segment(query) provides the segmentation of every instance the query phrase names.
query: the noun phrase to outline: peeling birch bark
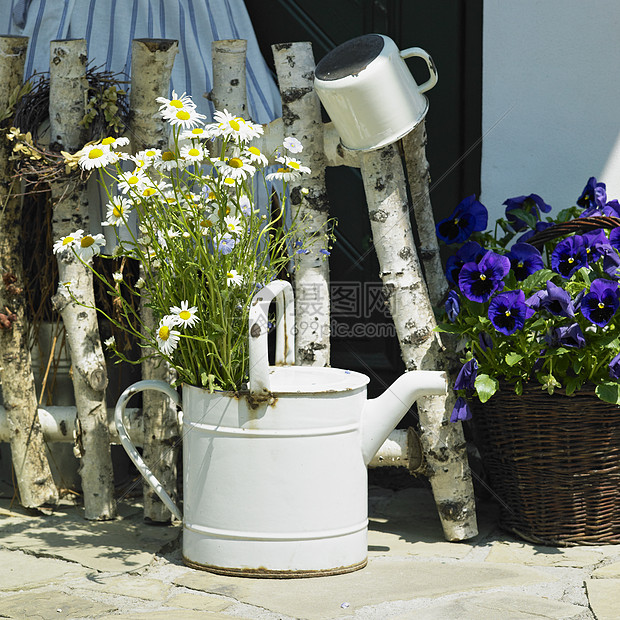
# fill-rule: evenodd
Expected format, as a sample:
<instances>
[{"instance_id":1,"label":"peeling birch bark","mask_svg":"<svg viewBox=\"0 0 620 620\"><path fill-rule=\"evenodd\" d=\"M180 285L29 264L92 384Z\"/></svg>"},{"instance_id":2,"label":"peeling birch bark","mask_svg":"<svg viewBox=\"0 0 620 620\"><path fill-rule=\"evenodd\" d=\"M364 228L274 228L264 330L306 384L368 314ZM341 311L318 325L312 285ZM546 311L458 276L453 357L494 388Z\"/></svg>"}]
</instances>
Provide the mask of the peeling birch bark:
<instances>
[{"instance_id":1,"label":"peeling birch bark","mask_svg":"<svg viewBox=\"0 0 620 620\"><path fill-rule=\"evenodd\" d=\"M78 432L76 446L80 459L80 472L86 519L95 520L113 519L116 515L110 443L107 421L106 397L107 371L97 323L92 272L71 253L58 254L59 283L70 283L73 300L64 286L60 286L52 300L65 325L72 365L72 376L78 420ZM82 147L81 132L75 129L84 114L86 74L86 40L51 41L50 52L50 117L53 142L59 143L67 151L73 152ZM78 229L89 230L88 207L85 188L77 182L51 184L51 192L54 205L52 220L54 237L58 239Z\"/></svg>"},{"instance_id":2,"label":"peeling birch bark","mask_svg":"<svg viewBox=\"0 0 620 620\"><path fill-rule=\"evenodd\" d=\"M413 211L419 240L419 256L423 266L431 303L435 306L439 305L449 290L448 283L443 269L435 227L435 222L429 194L430 176L429 168L425 149L427 141L425 123L423 119L417 127L402 139L409 185L413 207Z\"/></svg>"},{"instance_id":3,"label":"peeling birch bark","mask_svg":"<svg viewBox=\"0 0 620 620\"><path fill-rule=\"evenodd\" d=\"M407 370L444 370L446 363L439 334L433 331L436 322L414 243L410 221L404 174L398 150L392 145L376 151L363 153L361 157L361 168L368 205L373 241L377 253L384 290L394 322L401 350L401 354ZM467 459L466 447L461 424L448 423L448 415L454 403L454 394L450 389L447 396L435 396L420 398L417 402L421 434L420 438L424 451L427 472L446 538L453 541L471 538L477 534L475 506L472 481Z\"/></svg>"},{"instance_id":4,"label":"peeling birch bark","mask_svg":"<svg viewBox=\"0 0 620 620\"><path fill-rule=\"evenodd\" d=\"M46 446L38 415L36 390L28 344L24 271L22 261L22 242L21 227L22 205L21 197L11 195L20 192L18 179L11 179L13 170L9 157L11 148L3 136L0 140L0 270L4 281L0 285L0 312L6 313L0 331L0 380L7 421L13 466L21 504L28 508L34 508L47 504L56 504L59 498L46 455ZM8 108L9 98L22 83L28 42L28 37L0 37L0 113Z\"/></svg>"},{"instance_id":5,"label":"peeling birch bark","mask_svg":"<svg viewBox=\"0 0 620 620\"><path fill-rule=\"evenodd\" d=\"M159 105L155 99L160 96L167 97L169 92L170 78L175 57L178 52L178 42L174 40L156 40L142 39L133 41L132 56L130 102L130 127L132 149L136 152L147 147L166 149L168 143L167 126L158 113ZM177 463L180 439L176 406L162 393L150 390L143 392L143 432L144 436L143 459L175 503L177 502ZM148 484L143 482L145 520L154 523L165 523L171 521L171 513ZM174 372L167 363L158 358L149 358L142 363L142 379L161 380L171 384L176 378ZM146 328L155 329L156 321L150 308L143 301L140 310L142 320ZM156 351L148 349L143 352L147 355Z\"/></svg>"},{"instance_id":6,"label":"peeling birch bark","mask_svg":"<svg viewBox=\"0 0 620 620\"><path fill-rule=\"evenodd\" d=\"M246 63L247 41L239 39L212 41L213 89L210 95L216 110L226 110L233 115L248 119L246 84Z\"/></svg>"},{"instance_id":7,"label":"peeling birch bark","mask_svg":"<svg viewBox=\"0 0 620 620\"><path fill-rule=\"evenodd\" d=\"M325 182L325 171L326 163L323 140L323 127L319 99L313 87L315 63L310 42L277 44L272 46L282 101L284 134L299 139L305 149L298 156L302 164L311 168L311 174L289 184L292 209L297 211L299 221L303 222L306 236L316 235L308 247L309 254L300 254L294 277L296 316L296 365L330 366L330 313L329 262L321 251L326 249L327 241L324 235L329 214L329 205ZM301 193L302 188L308 191L305 196Z\"/></svg>"}]
</instances>

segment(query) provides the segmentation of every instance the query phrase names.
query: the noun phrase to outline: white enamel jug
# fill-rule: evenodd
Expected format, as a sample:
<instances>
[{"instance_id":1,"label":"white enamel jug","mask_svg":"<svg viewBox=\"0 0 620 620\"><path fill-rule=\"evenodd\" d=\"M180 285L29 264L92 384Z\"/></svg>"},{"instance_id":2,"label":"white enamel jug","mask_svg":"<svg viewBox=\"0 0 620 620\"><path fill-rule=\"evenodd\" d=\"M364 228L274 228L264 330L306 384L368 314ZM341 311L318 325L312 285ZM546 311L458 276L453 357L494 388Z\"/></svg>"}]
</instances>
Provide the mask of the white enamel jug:
<instances>
[{"instance_id":1,"label":"white enamel jug","mask_svg":"<svg viewBox=\"0 0 620 620\"><path fill-rule=\"evenodd\" d=\"M398 140L415 128L425 116L428 108L428 100L422 93L431 89L438 81L437 71L429 54L420 48L414 47L400 51L392 39L381 34L367 34L344 43L328 53L316 66L314 84L316 92L340 136L342 145L348 149L365 151L378 149ZM403 59L417 56L425 60L430 74L429 80L418 86Z\"/></svg>"},{"instance_id":2,"label":"white enamel jug","mask_svg":"<svg viewBox=\"0 0 620 620\"><path fill-rule=\"evenodd\" d=\"M183 558L189 566L229 575L264 577L300 577L340 574L361 568L367 563L367 464L417 397L447 392L446 373L435 371L417 371L404 374L378 399L366 400L367 375L340 369L293 366L294 346L294 306L292 288L286 281L274 281L254 296L249 322L250 387L247 393L211 392L193 386L183 385L183 515L148 468L129 439L122 417L128 400L140 390L155 389L165 393L179 404L178 392L161 381L141 381L124 391L116 406L115 419L121 441L134 463L174 515L183 520ZM268 366L267 333L269 303L276 298L276 366Z\"/></svg>"}]
</instances>

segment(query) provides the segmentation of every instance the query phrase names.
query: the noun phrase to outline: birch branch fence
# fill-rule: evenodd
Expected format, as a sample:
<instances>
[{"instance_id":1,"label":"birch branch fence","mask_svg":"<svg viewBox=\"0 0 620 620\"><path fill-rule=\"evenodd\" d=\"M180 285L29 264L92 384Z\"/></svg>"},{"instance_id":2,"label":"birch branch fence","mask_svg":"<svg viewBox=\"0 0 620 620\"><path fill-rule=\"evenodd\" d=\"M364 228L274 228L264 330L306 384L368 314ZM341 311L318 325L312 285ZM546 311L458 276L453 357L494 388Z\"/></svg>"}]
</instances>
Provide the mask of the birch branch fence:
<instances>
[{"instance_id":1,"label":"birch branch fence","mask_svg":"<svg viewBox=\"0 0 620 620\"><path fill-rule=\"evenodd\" d=\"M289 134L305 144L299 159L313 171L303 184L305 196L302 204L300 185L290 185L291 206L301 209L317 231L323 227L329 214L324 168L343 165L361 168L373 238L379 261L381 276L407 370L446 368L447 361L432 310L447 291L437 245L428 187L428 166L425 153L426 134L423 122L402 141L407 177L397 144L366 154L343 149L332 123L322 123L319 100L313 88L314 60L310 43L292 43L272 46L283 106L283 116L267 125L259 147L267 154ZM23 337L25 326L18 295L7 296L6 280L0 301L15 312L11 330L0 329L5 416L0 407L0 441L10 439L22 503L32 507L58 501L45 456L43 441L70 440L73 429L82 455L81 469L86 518L111 519L115 513L109 443L117 441L106 409L104 392L107 379L99 335L90 313L79 313L61 289L54 299L66 325L72 358L76 408L37 408L29 356ZM477 535L473 489L461 425L446 422L453 401L451 396L423 398L418 404L420 439L407 441L404 431L396 431L385 449L388 464L406 460L405 451L410 449L410 458L424 462L423 469L430 481L446 539L463 540ZM329 264L323 257L324 235L317 235L317 241L303 257L294 277L298 326L296 364L329 366ZM129 129L134 149L166 142L163 124L156 119L156 96L167 94L171 68L178 49L177 41L137 40L133 42ZM56 109L49 108L53 139L72 152L82 147L78 135L71 133L83 111L83 88L86 57L81 41L52 42L52 73L58 85ZM171 496L176 495L176 463L180 431L176 412L166 401L143 401L143 411L131 410L131 423L138 443L142 439L146 461ZM214 89L207 95L217 107L247 118L245 83L245 41L217 41L213 43ZM57 238L77 228L88 230L83 187L52 186L54 201L54 231ZM7 226L20 208L11 195L8 152L0 152L0 198L5 208L3 224L0 228L0 256L2 272L19 274L19 267L9 260L17 250L6 243L12 232ZM0 82L17 86L21 83L27 39L0 36ZM72 281L72 291L82 290L87 304L93 283L71 260L58 262L62 277ZM145 492L145 518L159 523L171 518L159 500ZM142 377L172 380L168 368L145 364ZM409 214L408 182L421 250L419 254L414 243ZM0 92L0 110L8 105L9 87ZM16 404L8 385L18 384L20 395ZM144 308L142 320L153 322ZM378 456L372 462L380 465L384 457ZM24 428L30 430L24 443ZM417 452L410 445L420 443Z\"/></svg>"}]
</instances>

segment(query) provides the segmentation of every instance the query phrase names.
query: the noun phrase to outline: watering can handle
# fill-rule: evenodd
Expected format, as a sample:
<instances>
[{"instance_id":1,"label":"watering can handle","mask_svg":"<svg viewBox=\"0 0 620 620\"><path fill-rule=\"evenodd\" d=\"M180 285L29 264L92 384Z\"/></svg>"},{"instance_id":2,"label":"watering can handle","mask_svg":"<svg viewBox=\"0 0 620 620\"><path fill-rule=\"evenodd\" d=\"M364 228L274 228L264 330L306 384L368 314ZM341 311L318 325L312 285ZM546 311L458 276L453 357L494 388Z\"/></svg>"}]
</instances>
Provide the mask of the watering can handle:
<instances>
[{"instance_id":1,"label":"watering can handle","mask_svg":"<svg viewBox=\"0 0 620 620\"><path fill-rule=\"evenodd\" d=\"M295 342L294 329L295 321L293 289L290 283L283 280L274 280L256 293L252 300L249 315L249 389L251 394L256 397L268 394L270 390L268 347L267 335L269 330L268 313L271 300L276 299L276 337L275 360L276 365L293 365L295 361Z\"/></svg>"},{"instance_id":2,"label":"watering can handle","mask_svg":"<svg viewBox=\"0 0 620 620\"><path fill-rule=\"evenodd\" d=\"M135 383L125 390L120 396L115 408L115 423L121 443L134 464L165 505L177 519L182 520L182 515L179 509L170 497L161 484L146 464L131 441L124 423L124 413L126 405L132 396L144 390L151 389L164 393L172 399L175 404L180 405L179 394L168 384L162 381L152 380L144 380Z\"/></svg>"},{"instance_id":3,"label":"watering can handle","mask_svg":"<svg viewBox=\"0 0 620 620\"><path fill-rule=\"evenodd\" d=\"M433 88L436 84L438 80L437 70L433 61L429 54L421 48L417 47L412 47L401 51L400 55L403 59L415 56L423 58L427 64L430 76L429 80L418 86L419 93L423 93Z\"/></svg>"}]
</instances>

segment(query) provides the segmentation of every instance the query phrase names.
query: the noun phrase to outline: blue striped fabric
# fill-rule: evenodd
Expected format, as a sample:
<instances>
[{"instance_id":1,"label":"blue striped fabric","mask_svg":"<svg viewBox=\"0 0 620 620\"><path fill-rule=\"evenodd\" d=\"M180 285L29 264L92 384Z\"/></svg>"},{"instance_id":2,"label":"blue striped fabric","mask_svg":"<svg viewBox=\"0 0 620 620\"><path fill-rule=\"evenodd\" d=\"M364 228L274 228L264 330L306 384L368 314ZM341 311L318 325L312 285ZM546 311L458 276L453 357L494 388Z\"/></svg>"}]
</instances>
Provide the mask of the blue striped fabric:
<instances>
[{"instance_id":1,"label":"blue striped fabric","mask_svg":"<svg viewBox=\"0 0 620 620\"><path fill-rule=\"evenodd\" d=\"M281 115L281 101L275 81L262 56L243 0L0 0L0 14L6 22L3 29L6 34L29 36L30 40L25 76L49 70L49 49L51 40L86 38L90 65L111 71L129 73L131 64L131 41L136 38L170 38L179 40L179 53L175 60L170 89L191 94L201 113L211 118L213 105L202 96L212 88L211 42L220 39L244 39L248 40L247 73L248 106L250 116L255 122L266 123ZM20 28L22 16L26 19Z\"/></svg>"}]
</instances>

